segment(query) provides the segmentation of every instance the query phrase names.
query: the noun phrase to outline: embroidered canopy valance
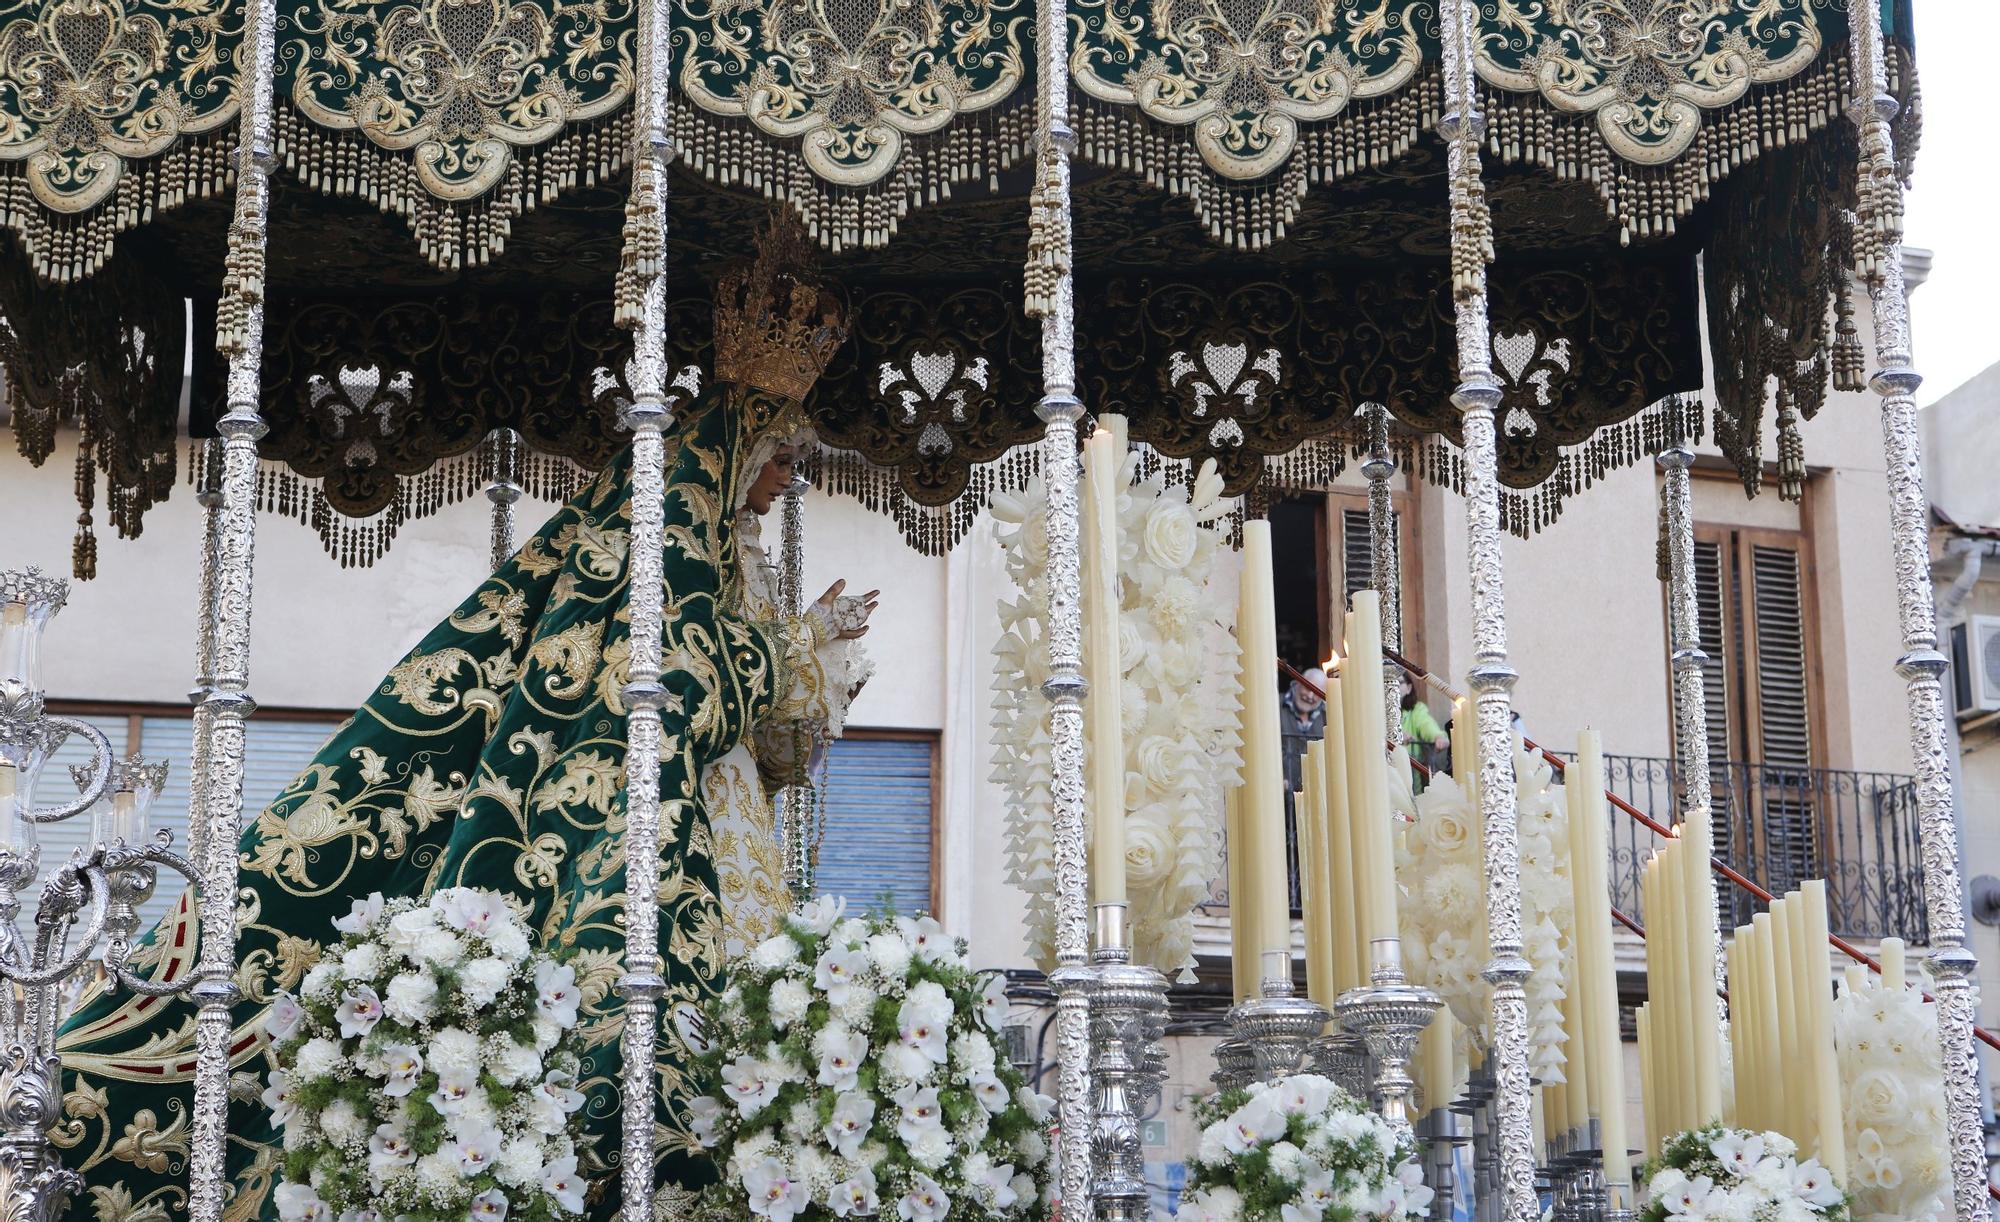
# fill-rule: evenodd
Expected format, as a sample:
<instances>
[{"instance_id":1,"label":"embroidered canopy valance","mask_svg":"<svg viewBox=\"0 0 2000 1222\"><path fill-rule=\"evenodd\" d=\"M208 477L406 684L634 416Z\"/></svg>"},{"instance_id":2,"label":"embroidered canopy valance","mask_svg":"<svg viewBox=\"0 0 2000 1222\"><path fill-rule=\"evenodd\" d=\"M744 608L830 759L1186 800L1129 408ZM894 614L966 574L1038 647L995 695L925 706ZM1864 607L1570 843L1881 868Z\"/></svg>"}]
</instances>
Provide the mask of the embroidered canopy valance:
<instances>
[{"instance_id":1,"label":"embroidered canopy valance","mask_svg":"<svg viewBox=\"0 0 2000 1222\"><path fill-rule=\"evenodd\" d=\"M332 549L362 561L384 549L401 521L471 492L491 464L481 439L508 428L528 443L521 476L553 496L615 449L626 336L609 321L626 193L634 13L630 0L284 0L276 53L278 185L271 208L264 372L271 506L317 524ZM1234 492L1324 481L1346 458L1362 403L1387 403L1415 470L1454 482L1456 425L1436 4L1428 0L1069 0L1073 116L1082 156L1072 202L1085 402L1132 417L1134 437L1175 458L1218 457ZM1862 257L1844 0L1495 0L1480 5L1477 40L1496 251L1495 364L1506 385L1500 464L1515 530L1530 530L1607 467L1712 424L1685 396L1704 385L1696 259L1705 254L1716 435L1754 487L1770 387L1785 429L1816 410L1829 381L1858 379L1843 270ZM671 335L685 365L705 366L705 281L774 203L800 212L853 298L854 337L813 400L825 451L818 477L895 514L912 542L935 550L956 538L993 488L1027 473L1038 339L1021 309L1036 53L1030 0L684 0L674 7L672 264L684 301ZM24 451L45 457L57 421L83 424L85 507L101 471L121 534L176 481L181 350L197 353L190 424L200 435L220 400L207 329L221 280L239 100L241 0L0 0L0 218L18 239L0 267L0 346ZM1906 14L1883 5L1896 93L1915 102ZM1916 106L1904 105L1897 149L1915 148Z\"/></svg>"}]
</instances>

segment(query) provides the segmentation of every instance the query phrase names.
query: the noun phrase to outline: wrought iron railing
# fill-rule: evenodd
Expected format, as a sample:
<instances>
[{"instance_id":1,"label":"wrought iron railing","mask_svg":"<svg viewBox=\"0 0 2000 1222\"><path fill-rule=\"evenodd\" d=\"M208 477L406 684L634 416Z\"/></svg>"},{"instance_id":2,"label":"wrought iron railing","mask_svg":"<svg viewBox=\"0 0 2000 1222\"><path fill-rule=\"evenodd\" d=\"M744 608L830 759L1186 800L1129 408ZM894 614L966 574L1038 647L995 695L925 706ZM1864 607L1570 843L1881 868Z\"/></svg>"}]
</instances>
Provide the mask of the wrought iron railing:
<instances>
[{"instance_id":1,"label":"wrought iron railing","mask_svg":"<svg viewBox=\"0 0 2000 1222\"><path fill-rule=\"evenodd\" d=\"M1768 890L1781 895L1809 877L1827 880L1830 932L1846 938L1902 937L1918 945L1928 941L1913 777L1906 775L1848 770L1789 768L1731 761L1713 766L1711 774L1718 857ZM1674 761L1664 757L1606 755L1606 788L1663 823L1674 816L1679 780ZM1613 811L1610 817L1610 880L1613 905L1636 921L1644 921L1641 885L1644 863L1662 842L1638 821ZM1746 923L1763 905L1740 887L1721 887L1717 895L1725 928ZM1288 785L1286 811L1289 902L1295 916L1300 908L1296 826ZM1288 780L1296 780L1295 761L1308 739L1284 735ZM1226 884L1218 880L1213 903L1227 905Z\"/></svg>"},{"instance_id":2,"label":"wrought iron railing","mask_svg":"<svg viewBox=\"0 0 2000 1222\"><path fill-rule=\"evenodd\" d=\"M1913 777L1905 775L1847 770L1781 767L1727 760L1710 768L1718 857L1773 893L1782 894L1809 877L1827 880L1830 932L1849 938L1900 936L1917 943L1928 941ZM1660 757L1607 755L1607 789L1664 822L1675 810L1680 778L1674 760ZM1611 821L1611 881L1614 905L1642 922L1641 879L1645 862L1659 845L1659 838L1633 819L1613 814ZM1717 898L1728 926L1746 923L1761 906L1746 890L1722 887Z\"/></svg>"}]
</instances>

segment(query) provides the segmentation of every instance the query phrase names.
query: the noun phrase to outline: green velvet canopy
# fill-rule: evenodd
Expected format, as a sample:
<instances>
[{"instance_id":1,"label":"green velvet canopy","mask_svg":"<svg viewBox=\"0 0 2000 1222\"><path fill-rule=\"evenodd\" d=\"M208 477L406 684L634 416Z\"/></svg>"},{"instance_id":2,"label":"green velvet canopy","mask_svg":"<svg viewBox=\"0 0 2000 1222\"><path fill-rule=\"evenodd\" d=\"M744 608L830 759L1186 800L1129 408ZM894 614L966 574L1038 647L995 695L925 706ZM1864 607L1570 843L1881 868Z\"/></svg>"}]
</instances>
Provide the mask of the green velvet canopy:
<instances>
[{"instance_id":1,"label":"green velvet canopy","mask_svg":"<svg viewBox=\"0 0 2000 1222\"><path fill-rule=\"evenodd\" d=\"M264 411L274 430L264 452L290 468L268 506L313 522L343 559L371 560L407 519L470 493L491 467L479 444L496 427L522 435L535 488L559 496L613 452L625 337L609 324L630 136L633 0L281 0L277 70L279 179L270 222ZM1134 437L1178 458L1217 457L1236 491L1314 482L1343 463L1362 403L1389 405L1409 464L1447 483L1457 469L1441 144L1438 0L1070 0L1071 73L1082 156L1073 201L1086 403L1132 416ZM1496 244L1494 332L1504 382L1501 470L1512 528L1530 530L1606 468L1709 423L1677 398L1704 385L1696 258L1730 278L1707 302L1718 437L1754 487L1769 387L1807 417L1859 354L1841 334L1855 181L1846 0L1484 0L1476 35ZM814 399L826 457L818 477L896 516L914 545L947 547L994 487L1026 476L1038 337L1019 307L1037 60L1031 0L682 0L673 7L673 250L676 359L704 365L706 275L742 249L771 200L802 213L854 301L855 337ZM0 15L0 219L18 240L0 263L0 349L26 454L45 457L56 421L79 421L121 534L173 485L182 346L197 351L192 432L212 418L218 387L206 335L185 336L183 297L204 329L221 270L239 89L242 0L14 0ZM1882 3L1896 93L1915 102L1908 6ZM1916 107L1904 106L1897 148L1915 147Z\"/></svg>"}]
</instances>

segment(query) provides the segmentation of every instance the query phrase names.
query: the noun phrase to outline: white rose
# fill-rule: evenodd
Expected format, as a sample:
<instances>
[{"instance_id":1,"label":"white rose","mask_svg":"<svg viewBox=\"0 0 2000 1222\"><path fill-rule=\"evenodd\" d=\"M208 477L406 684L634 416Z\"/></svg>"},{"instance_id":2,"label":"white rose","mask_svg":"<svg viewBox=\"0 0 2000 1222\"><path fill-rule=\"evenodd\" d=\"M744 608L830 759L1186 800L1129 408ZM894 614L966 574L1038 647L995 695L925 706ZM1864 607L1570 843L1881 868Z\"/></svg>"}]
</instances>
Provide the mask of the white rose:
<instances>
[{"instance_id":1,"label":"white rose","mask_svg":"<svg viewBox=\"0 0 2000 1222\"><path fill-rule=\"evenodd\" d=\"M1157 500L1148 511L1141 535L1141 544L1146 560L1172 573L1186 568L1195 558L1197 529L1193 514L1186 503L1169 496Z\"/></svg>"},{"instance_id":2,"label":"white rose","mask_svg":"<svg viewBox=\"0 0 2000 1222\"><path fill-rule=\"evenodd\" d=\"M332 1075L345 1066L346 1060L338 1043L323 1037L316 1037L306 1042L294 1056L293 1074L296 1079L310 1079Z\"/></svg>"},{"instance_id":3,"label":"white rose","mask_svg":"<svg viewBox=\"0 0 2000 1222\"><path fill-rule=\"evenodd\" d=\"M771 1021L777 1029L782 1030L805 1018L811 1003L811 995L805 982L788 976L775 982L771 989L769 1005Z\"/></svg>"},{"instance_id":4,"label":"white rose","mask_svg":"<svg viewBox=\"0 0 2000 1222\"><path fill-rule=\"evenodd\" d=\"M383 1001L383 1008L389 1016L402 1023L414 1025L427 1021L434 1014L437 991L437 982L427 974L405 973L391 980Z\"/></svg>"},{"instance_id":5,"label":"white rose","mask_svg":"<svg viewBox=\"0 0 2000 1222\"><path fill-rule=\"evenodd\" d=\"M512 972L508 964L494 957L483 957L466 964L460 971L460 987L467 1002L476 1009L483 1009L491 1005L498 998L509 982Z\"/></svg>"},{"instance_id":6,"label":"white rose","mask_svg":"<svg viewBox=\"0 0 2000 1222\"><path fill-rule=\"evenodd\" d=\"M1126 846L1125 857L1127 878L1135 885L1150 888L1159 886L1171 875L1178 858L1170 838L1157 819L1149 814L1130 814L1126 821Z\"/></svg>"}]
</instances>

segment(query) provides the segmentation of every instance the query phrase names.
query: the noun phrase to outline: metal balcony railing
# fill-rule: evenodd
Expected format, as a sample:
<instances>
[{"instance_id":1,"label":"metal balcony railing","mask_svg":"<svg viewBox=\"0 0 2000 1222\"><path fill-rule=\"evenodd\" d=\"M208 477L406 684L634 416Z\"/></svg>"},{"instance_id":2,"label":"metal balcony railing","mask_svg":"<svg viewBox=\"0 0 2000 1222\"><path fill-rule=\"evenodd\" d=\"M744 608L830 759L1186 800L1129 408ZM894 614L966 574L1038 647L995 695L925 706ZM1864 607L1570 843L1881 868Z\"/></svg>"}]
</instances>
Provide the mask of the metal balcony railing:
<instances>
[{"instance_id":1,"label":"metal balcony railing","mask_svg":"<svg viewBox=\"0 0 2000 1222\"><path fill-rule=\"evenodd\" d=\"M1899 936L1919 945L1928 942L1914 780L1906 775L1848 770L1792 768L1728 761L1711 767L1717 857L1772 893L1781 895L1809 877L1827 880L1830 932L1852 940ZM1671 758L1609 754L1605 758L1607 790L1665 823L1677 809L1678 771ZM1641 880L1645 863L1662 841L1638 821L1610 812L1609 877L1614 907L1643 924ZM1721 886L1717 896L1725 929L1746 923L1764 906L1748 890ZM1288 785L1286 818L1290 906L1296 916L1300 908L1296 826ZM1297 761L1309 739L1288 734L1283 739L1288 781L1297 784ZM1226 884L1219 878L1213 903L1227 905Z\"/></svg>"},{"instance_id":2,"label":"metal balcony railing","mask_svg":"<svg viewBox=\"0 0 2000 1222\"><path fill-rule=\"evenodd\" d=\"M1928 941L1914 780L1908 775L1848 770L1786 767L1725 760L1710 767L1717 857L1773 893L1782 894L1810 877L1827 880L1830 932L1849 939L1899 936L1920 944ZM1680 779L1674 760L1662 757L1606 755L1607 789L1663 822L1675 808ZM1634 820L1613 816L1610 843L1613 904L1643 922L1640 879L1659 838ZM1726 926L1745 924L1762 905L1747 891L1724 887L1718 894Z\"/></svg>"}]
</instances>

